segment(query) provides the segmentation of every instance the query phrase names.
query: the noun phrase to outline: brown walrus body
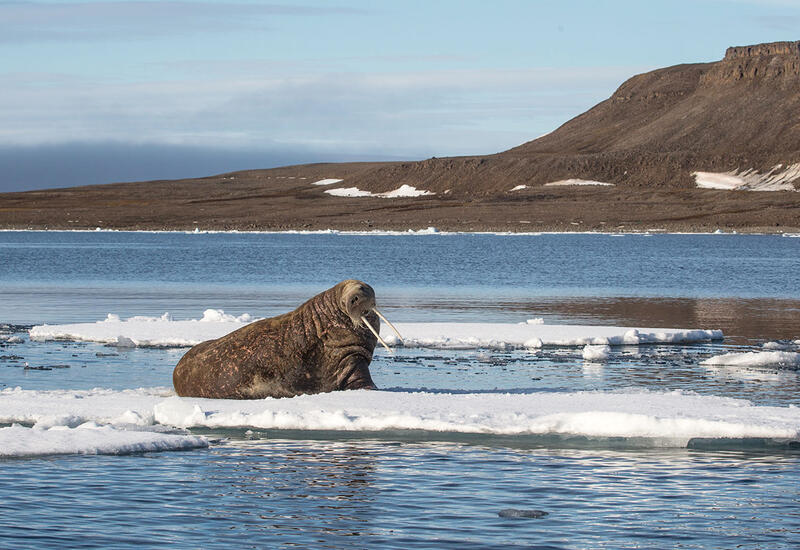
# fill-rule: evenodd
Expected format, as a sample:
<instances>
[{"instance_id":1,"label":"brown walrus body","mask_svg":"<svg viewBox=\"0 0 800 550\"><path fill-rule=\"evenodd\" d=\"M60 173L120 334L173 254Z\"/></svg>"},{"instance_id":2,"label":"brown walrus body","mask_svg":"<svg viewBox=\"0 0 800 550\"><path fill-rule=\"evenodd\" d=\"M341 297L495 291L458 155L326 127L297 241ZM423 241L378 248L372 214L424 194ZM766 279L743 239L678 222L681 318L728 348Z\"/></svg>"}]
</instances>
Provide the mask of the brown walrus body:
<instances>
[{"instance_id":1,"label":"brown walrus body","mask_svg":"<svg viewBox=\"0 0 800 550\"><path fill-rule=\"evenodd\" d=\"M291 312L275 317L257 321L218 339L204 342L192 347L181 359L173 371L173 384L178 395L211 398L254 399L269 397L285 397L348 389L375 388L368 369L377 340L361 320L362 315L374 327L379 327L378 317L373 311L375 304L374 291L368 284L354 280L346 280L312 298Z\"/></svg>"}]
</instances>

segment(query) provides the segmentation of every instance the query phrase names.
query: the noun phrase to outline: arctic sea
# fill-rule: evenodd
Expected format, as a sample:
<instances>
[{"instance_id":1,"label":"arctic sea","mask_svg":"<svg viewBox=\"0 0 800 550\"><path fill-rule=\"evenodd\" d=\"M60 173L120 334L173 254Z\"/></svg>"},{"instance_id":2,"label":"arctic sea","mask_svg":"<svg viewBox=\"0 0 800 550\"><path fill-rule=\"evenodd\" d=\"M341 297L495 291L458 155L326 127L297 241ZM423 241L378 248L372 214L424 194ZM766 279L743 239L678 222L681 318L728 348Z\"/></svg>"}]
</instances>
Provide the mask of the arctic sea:
<instances>
[{"instance_id":1,"label":"arctic sea","mask_svg":"<svg viewBox=\"0 0 800 550\"><path fill-rule=\"evenodd\" d=\"M496 548L796 548L800 530L800 240L791 236L723 235L242 234L236 233L0 232L0 548ZM345 278L359 278L374 286L381 311L402 329L421 332L389 353L378 347L370 370L380 390L247 402L181 399L171 392L171 370L186 348L157 343L191 334L193 326L225 331L251 319L283 313ZM136 342L141 328L150 328L147 343ZM559 337L516 338L518 332ZM113 342L96 336L103 331L114 334Z\"/></svg>"}]
</instances>

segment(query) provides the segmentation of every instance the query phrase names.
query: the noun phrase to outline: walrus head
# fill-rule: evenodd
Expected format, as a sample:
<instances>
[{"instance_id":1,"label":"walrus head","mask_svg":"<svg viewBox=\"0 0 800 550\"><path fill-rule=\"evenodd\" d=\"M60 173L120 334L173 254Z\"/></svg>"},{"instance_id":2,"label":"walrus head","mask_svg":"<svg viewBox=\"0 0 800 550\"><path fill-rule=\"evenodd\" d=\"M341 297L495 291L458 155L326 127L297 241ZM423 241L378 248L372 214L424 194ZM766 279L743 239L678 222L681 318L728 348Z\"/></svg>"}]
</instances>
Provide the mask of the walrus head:
<instances>
[{"instance_id":1,"label":"walrus head","mask_svg":"<svg viewBox=\"0 0 800 550\"><path fill-rule=\"evenodd\" d=\"M368 320L368 315L374 312L381 319L394 331L401 342L402 338L397 330L376 308L375 295L374 291L370 285L357 280L345 280L341 284L339 303L342 311L348 315L352 321L355 327L366 326L376 337L385 348L392 354L391 349Z\"/></svg>"}]
</instances>

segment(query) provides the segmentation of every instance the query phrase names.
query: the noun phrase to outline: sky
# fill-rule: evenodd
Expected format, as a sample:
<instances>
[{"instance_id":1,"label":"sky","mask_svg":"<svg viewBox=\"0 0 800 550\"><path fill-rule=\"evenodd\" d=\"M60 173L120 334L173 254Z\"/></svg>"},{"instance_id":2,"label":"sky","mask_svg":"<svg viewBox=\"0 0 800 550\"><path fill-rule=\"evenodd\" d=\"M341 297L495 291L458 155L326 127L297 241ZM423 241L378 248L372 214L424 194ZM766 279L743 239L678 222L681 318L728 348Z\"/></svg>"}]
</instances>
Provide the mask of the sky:
<instances>
[{"instance_id":1,"label":"sky","mask_svg":"<svg viewBox=\"0 0 800 550\"><path fill-rule=\"evenodd\" d=\"M660 67L721 59L727 46L800 39L800 0L526 0L333 0L266 2L250 0L160 1L137 0L57 1L0 0L0 192L126 181L203 176L235 170L324 161L415 159L500 152L545 134L609 96L627 77Z\"/></svg>"}]
</instances>

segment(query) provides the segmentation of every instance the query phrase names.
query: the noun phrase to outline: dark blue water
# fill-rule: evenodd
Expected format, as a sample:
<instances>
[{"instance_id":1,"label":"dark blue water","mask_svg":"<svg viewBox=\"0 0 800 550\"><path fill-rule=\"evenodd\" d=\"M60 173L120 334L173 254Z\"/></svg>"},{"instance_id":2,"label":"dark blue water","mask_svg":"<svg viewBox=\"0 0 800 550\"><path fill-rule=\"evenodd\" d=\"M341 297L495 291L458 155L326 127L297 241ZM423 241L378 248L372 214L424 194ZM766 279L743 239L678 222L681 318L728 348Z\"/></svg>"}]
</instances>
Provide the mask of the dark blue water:
<instances>
[{"instance_id":1,"label":"dark blue water","mask_svg":"<svg viewBox=\"0 0 800 550\"><path fill-rule=\"evenodd\" d=\"M537 297L620 297L627 296L713 298L800 298L800 239L757 235L628 235L619 237L595 234L519 236L475 235L356 235L124 233L108 232L0 232L0 280L3 284L0 317L6 322L33 323L47 321L95 320L109 312L127 315L162 313L167 310L178 316L197 317L206 306L266 315L295 306L308 297L346 278L358 278L372 284L385 304L416 307L430 305L446 309L449 302L490 301L522 301Z\"/></svg>"},{"instance_id":2,"label":"dark blue water","mask_svg":"<svg viewBox=\"0 0 800 550\"><path fill-rule=\"evenodd\" d=\"M799 528L796 457L684 451L619 452L598 450L531 450L437 443L417 444L370 441L339 442L270 440L228 442L206 451L121 457L66 457L0 462L5 479L13 479L15 488L0 499L0 544L5 548L285 548L566 548L796 548ZM549 512L542 519L502 518L497 513L508 508Z\"/></svg>"},{"instance_id":3,"label":"dark blue water","mask_svg":"<svg viewBox=\"0 0 800 550\"><path fill-rule=\"evenodd\" d=\"M0 548L473 548L797 548L800 531L800 454L788 448L730 451L693 449L635 450L600 444L571 448L555 440L531 445L520 439L471 437L459 442L422 441L407 437L266 432L246 436L241 430L208 434L215 440L209 450L120 456L64 456L0 461ZM636 304L638 319L658 326L664 301L703 326L758 313L758 335L800 338L791 321L800 292L800 239L771 236L693 235L624 236L592 235L495 236L491 235L409 235L395 236L0 232L0 325L97 321L108 313L198 318L207 306L257 316L283 312L343 278L357 277L372 283L391 318L399 320L520 321L540 313L530 308L553 300L574 305L558 310L559 319L570 323L591 316L578 306L614 303L617 311L597 315L607 320ZM396 390L554 392L625 389L679 390L747 399L759 405L800 406L800 374L795 370L702 368L702 358L750 344L727 340L724 344L616 348L605 365L587 364L577 350L543 350L539 352L404 350L394 358L378 353L371 368L379 386ZM23 327L5 327L0 332L22 336L23 343L0 343L0 385L37 389L131 388L169 385L171 369L183 350L119 349L93 344L27 341ZM499 517L505 509L547 513L538 519Z\"/></svg>"}]
</instances>

